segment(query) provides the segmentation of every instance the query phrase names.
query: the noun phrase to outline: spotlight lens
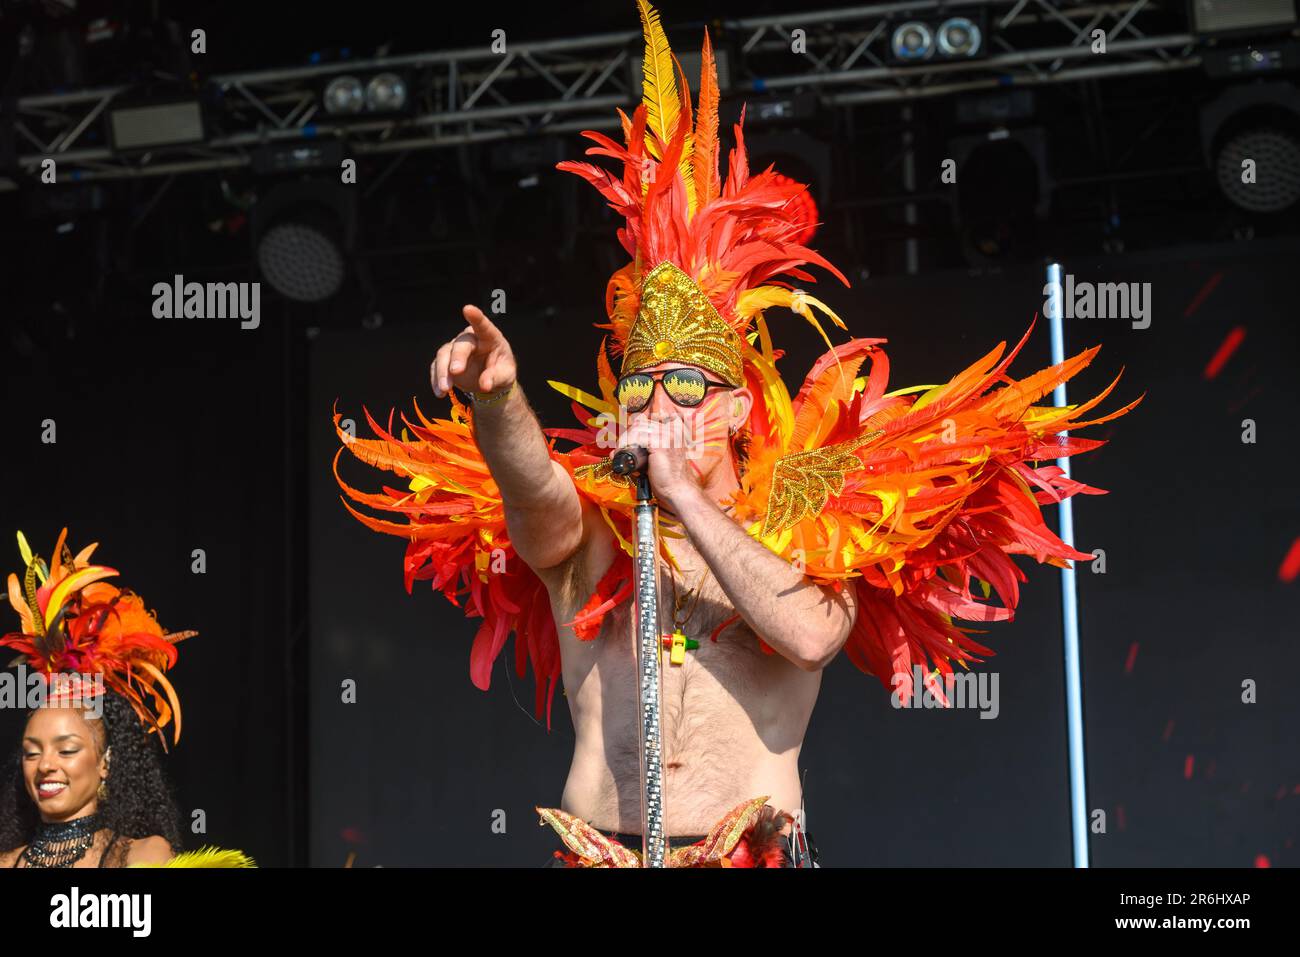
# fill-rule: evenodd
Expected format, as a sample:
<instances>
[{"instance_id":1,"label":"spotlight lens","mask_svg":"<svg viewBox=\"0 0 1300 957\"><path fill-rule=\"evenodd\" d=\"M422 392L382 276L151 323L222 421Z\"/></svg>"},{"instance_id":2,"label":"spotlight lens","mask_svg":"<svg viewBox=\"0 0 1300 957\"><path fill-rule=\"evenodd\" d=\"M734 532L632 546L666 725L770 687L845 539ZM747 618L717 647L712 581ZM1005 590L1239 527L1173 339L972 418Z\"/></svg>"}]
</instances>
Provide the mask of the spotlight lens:
<instances>
[{"instance_id":1,"label":"spotlight lens","mask_svg":"<svg viewBox=\"0 0 1300 957\"><path fill-rule=\"evenodd\" d=\"M366 89L366 105L370 111L387 112L400 110L406 105L407 91L403 78L393 73L381 73L370 79Z\"/></svg>"},{"instance_id":2,"label":"spotlight lens","mask_svg":"<svg viewBox=\"0 0 1300 957\"><path fill-rule=\"evenodd\" d=\"M350 76L340 76L331 81L325 89L324 99L327 112L334 114L355 114L361 111L365 102L365 92L361 83L357 78Z\"/></svg>"},{"instance_id":3,"label":"spotlight lens","mask_svg":"<svg viewBox=\"0 0 1300 957\"><path fill-rule=\"evenodd\" d=\"M892 47L895 56L900 59L923 59L933 55L933 36L928 26L920 22L907 22L896 28L892 38Z\"/></svg>"},{"instance_id":4,"label":"spotlight lens","mask_svg":"<svg viewBox=\"0 0 1300 957\"><path fill-rule=\"evenodd\" d=\"M262 238L257 251L258 264L265 279L282 295L300 302L319 302L330 298L342 287L346 269L341 252L332 239L309 224L291 221L274 225Z\"/></svg>"},{"instance_id":5,"label":"spotlight lens","mask_svg":"<svg viewBox=\"0 0 1300 957\"><path fill-rule=\"evenodd\" d=\"M1265 126L1243 130L1224 143L1217 157L1217 171L1220 186L1226 197L1237 206L1247 211L1261 213L1279 213L1300 202L1300 140L1284 129ZM1254 182L1243 183L1243 163L1249 159L1256 167Z\"/></svg>"},{"instance_id":6,"label":"spotlight lens","mask_svg":"<svg viewBox=\"0 0 1300 957\"><path fill-rule=\"evenodd\" d=\"M946 21L940 26L938 34L938 45L943 54L950 56L973 56L979 52L982 38L979 27L967 18L957 17Z\"/></svg>"}]
</instances>

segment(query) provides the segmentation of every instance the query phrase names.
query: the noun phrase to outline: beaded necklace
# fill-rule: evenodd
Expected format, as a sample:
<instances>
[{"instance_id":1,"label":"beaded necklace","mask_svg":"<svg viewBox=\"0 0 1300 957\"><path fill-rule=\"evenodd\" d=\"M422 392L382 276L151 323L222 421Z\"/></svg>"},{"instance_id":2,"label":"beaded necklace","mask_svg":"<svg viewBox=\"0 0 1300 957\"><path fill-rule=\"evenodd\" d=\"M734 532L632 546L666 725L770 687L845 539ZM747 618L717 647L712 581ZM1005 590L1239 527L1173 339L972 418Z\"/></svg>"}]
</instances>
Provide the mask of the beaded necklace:
<instances>
[{"instance_id":1,"label":"beaded necklace","mask_svg":"<svg viewBox=\"0 0 1300 957\"><path fill-rule=\"evenodd\" d=\"M41 822L31 842L23 851L21 857L28 867L49 868L69 868L82 859L92 846L100 826L97 816L92 814L64 822Z\"/></svg>"}]
</instances>

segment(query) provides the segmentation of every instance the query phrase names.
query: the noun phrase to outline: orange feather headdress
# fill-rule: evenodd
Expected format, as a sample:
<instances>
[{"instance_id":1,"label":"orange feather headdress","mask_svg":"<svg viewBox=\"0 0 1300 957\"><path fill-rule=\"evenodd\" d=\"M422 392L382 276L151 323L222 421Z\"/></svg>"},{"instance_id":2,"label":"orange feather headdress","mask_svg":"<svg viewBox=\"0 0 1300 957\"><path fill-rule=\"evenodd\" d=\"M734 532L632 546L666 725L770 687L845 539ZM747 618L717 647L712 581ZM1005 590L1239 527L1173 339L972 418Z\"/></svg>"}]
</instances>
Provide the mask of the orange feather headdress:
<instances>
[{"instance_id":1,"label":"orange feather headdress","mask_svg":"<svg viewBox=\"0 0 1300 957\"><path fill-rule=\"evenodd\" d=\"M705 366L737 388L745 384L744 366L752 352L746 340L752 321L770 306L785 306L805 317L832 346L810 306L819 309L843 330L846 325L822 302L771 277L784 274L803 281L816 281L799 266L815 263L849 284L838 269L802 243L813 233L815 209L806 188L770 168L751 177L743 135L744 107L736 126L725 185L720 180L718 126L719 86L708 32L704 36L697 112L692 114L689 84L669 46L656 11L644 0L638 0L646 48L643 64L643 98L630 120L620 108L625 146L594 130L581 134L598 143L586 153L609 156L623 162L622 178L584 161L562 161L556 168L580 175L595 187L627 221L616 235L633 261L614 273L607 286L606 306L610 322L596 326L612 331L611 353L623 356L622 375L668 360Z\"/></svg>"},{"instance_id":2,"label":"orange feather headdress","mask_svg":"<svg viewBox=\"0 0 1300 957\"><path fill-rule=\"evenodd\" d=\"M66 544L66 527L58 538L50 565L33 553L21 531L17 536L25 570L22 582L15 573L8 576L8 599L22 621L22 631L0 636L0 643L21 653L10 665L26 664L51 679L59 675L102 675L105 685L128 700L149 730L158 732L166 747L162 729L174 719L173 741L178 743L181 730L181 708L176 692L164 673L177 663L176 642L198 634L194 631L165 632L138 595L107 583L104 579L119 575L115 569L88 563L97 543L91 544L74 556Z\"/></svg>"}]
</instances>

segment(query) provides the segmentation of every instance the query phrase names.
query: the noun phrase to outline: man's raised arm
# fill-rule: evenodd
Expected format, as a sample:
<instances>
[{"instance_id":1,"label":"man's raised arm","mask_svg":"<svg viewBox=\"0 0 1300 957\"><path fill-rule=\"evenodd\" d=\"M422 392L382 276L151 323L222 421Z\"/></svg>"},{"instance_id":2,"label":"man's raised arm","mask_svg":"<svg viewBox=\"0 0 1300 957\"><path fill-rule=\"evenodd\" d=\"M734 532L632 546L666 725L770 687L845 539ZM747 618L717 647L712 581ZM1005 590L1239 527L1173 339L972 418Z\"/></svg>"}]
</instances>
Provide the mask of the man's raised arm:
<instances>
[{"instance_id":1,"label":"man's raised arm","mask_svg":"<svg viewBox=\"0 0 1300 957\"><path fill-rule=\"evenodd\" d=\"M586 526L582 501L565 468L549 456L547 440L516 379L517 368L511 347L499 329L476 307L468 304L462 309L469 326L439 349L431 368L431 379L435 395L446 396L452 386L479 394L480 400L474 402L473 425L476 442L501 493L511 542L520 558L536 570L552 567L570 558L584 543Z\"/></svg>"}]
</instances>

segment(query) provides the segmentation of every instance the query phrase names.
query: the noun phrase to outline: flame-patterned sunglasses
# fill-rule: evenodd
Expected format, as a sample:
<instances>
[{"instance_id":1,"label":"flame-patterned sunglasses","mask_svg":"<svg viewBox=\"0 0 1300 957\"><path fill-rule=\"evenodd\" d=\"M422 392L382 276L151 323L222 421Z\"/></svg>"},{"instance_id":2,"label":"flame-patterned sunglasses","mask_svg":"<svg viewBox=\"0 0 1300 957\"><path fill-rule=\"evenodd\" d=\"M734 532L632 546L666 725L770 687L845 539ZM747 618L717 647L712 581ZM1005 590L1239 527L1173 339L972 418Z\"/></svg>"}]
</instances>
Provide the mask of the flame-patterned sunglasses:
<instances>
[{"instance_id":1,"label":"flame-patterned sunglasses","mask_svg":"<svg viewBox=\"0 0 1300 957\"><path fill-rule=\"evenodd\" d=\"M618 380L616 393L619 403L629 413L639 412L647 407L652 400L655 383L661 381L665 392L674 403L683 407L696 407L703 401L710 386L732 389L736 387L727 383L707 379L702 371L691 368L669 369L658 375L643 373L628 374Z\"/></svg>"}]
</instances>

